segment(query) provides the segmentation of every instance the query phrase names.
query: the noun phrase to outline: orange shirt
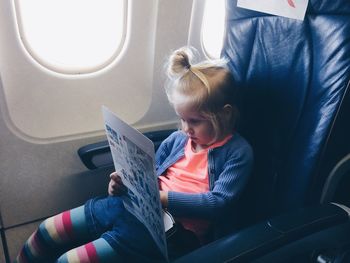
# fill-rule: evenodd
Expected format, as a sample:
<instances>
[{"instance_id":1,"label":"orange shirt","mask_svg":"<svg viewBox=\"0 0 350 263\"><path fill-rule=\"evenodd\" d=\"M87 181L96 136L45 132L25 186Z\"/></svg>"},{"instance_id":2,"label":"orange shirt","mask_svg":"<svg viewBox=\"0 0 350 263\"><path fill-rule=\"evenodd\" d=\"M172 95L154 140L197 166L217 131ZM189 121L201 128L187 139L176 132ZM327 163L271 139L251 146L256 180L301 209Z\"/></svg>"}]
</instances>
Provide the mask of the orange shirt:
<instances>
[{"instance_id":1,"label":"orange shirt","mask_svg":"<svg viewBox=\"0 0 350 263\"><path fill-rule=\"evenodd\" d=\"M159 177L159 185L161 190L190 193L201 193L209 191L208 162L208 150L224 145L232 136L231 134L222 140L211 145L207 148L196 152L193 151L192 146L192 141L190 138L185 146L184 157L177 161L177 162L167 169L166 173ZM203 236L208 228L209 223L203 220L196 220L178 219L186 229L190 230L196 233L198 237Z\"/></svg>"}]
</instances>

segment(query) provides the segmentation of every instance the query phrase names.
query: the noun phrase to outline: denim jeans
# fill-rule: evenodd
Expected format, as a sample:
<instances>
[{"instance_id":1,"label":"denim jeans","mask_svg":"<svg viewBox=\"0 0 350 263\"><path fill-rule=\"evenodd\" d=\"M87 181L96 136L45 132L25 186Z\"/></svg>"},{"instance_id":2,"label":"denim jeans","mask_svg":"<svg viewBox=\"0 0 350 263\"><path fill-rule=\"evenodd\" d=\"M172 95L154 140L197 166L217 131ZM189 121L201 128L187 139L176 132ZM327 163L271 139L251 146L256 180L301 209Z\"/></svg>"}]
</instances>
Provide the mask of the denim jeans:
<instances>
[{"instance_id":1,"label":"denim jeans","mask_svg":"<svg viewBox=\"0 0 350 263\"><path fill-rule=\"evenodd\" d=\"M100 236L106 240L116 251L116 252L124 257L127 262L150 262L161 261L162 257L160 252L149 232L145 226L134 216L126 210L120 197L113 196L109 196L107 197L100 197L92 199L86 202L85 207L85 214L87 219L87 223L92 235Z\"/></svg>"}]
</instances>

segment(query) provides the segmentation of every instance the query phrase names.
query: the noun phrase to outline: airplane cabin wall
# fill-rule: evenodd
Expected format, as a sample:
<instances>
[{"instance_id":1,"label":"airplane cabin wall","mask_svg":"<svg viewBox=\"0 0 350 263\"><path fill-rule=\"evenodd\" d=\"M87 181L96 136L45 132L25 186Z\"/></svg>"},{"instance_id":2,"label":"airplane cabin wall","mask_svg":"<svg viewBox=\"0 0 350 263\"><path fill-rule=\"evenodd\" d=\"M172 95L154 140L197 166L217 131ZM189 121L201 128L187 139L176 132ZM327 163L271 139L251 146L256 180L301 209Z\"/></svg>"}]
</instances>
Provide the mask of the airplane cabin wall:
<instances>
[{"instance_id":1,"label":"airplane cabin wall","mask_svg":"<svg viewBox=\"0 0 350 263\"><path fill-rule=\"evenodd\" d=\"M106 105L131 124L142 131L146 131L176 127L176 117L166 98L163 87L165 79L164 72L165 60L172 50L187 44L192 12L192 1L183 0L173 1L129 1L130 13L130 29L123 55L105 69L95 73L76 76L60 74L44 68L29 56L21 42L15 22L15 16L13 0L0 1L0 164L0 211L5 231L9 255L13 259L21 245L43 218L82 204L89 198L97 195L106 194L109 174L113 169L109 168L90 171L82 164L76 152L82 146L105 139L100 106ZM126 98L122 98L126 89L136 89ZM0 249L0 258L4 254Z\"/></svg>"},{"instance_id":2,"label":"airplane cabin wall","mask_svg":"<svg viewBox=\"0 0 350 263\"><path fill-rule=\"evenodd\" d=\"M5 259L4 254L2 241L0 239L0 262L5 262Z\"/></svg>"}]
</instances>

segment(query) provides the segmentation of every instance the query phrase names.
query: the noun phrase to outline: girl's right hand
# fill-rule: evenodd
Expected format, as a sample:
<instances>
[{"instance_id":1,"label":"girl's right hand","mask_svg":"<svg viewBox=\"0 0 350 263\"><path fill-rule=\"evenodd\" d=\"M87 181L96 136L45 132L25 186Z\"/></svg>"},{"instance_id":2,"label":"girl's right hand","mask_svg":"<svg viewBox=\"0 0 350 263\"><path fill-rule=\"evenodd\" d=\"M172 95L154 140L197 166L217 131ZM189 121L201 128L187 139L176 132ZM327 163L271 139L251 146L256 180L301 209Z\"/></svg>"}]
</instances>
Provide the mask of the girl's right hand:
<instances>
[{"instance_id":1,"label":"girl's right hand","mask_svg":"<svg viewBox=\"0 0 350 263\"><path fill-rule=\"evenodd\" d=\"M110 174L110 180L108 188L108 194L112 196L120 196L127 193L127 188L123 183L119 175L115 172L114 172Z\"/></svg>"}]
</instances>

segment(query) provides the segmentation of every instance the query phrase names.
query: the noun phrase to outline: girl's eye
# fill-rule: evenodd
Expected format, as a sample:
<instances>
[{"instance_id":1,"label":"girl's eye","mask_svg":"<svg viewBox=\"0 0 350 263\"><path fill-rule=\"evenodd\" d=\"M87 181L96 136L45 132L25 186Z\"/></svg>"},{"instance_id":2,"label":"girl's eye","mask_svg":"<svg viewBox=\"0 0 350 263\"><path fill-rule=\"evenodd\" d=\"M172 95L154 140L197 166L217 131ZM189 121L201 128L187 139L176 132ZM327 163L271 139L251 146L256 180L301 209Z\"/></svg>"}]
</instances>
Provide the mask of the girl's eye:
<instances>
[{"instance_id":1,"label":"girl's eye","mask_svg":"<svg viewBox=\"0 0 350 263\"><path fill-rule=\"evenodd\" d=\"M191 119L193 120L189 120L188 123L195 125L200 123L202 121L198 119Z\"/></svg>"},{"instance_id":2,"label":"girl's eye","mask_svg":"<svg viewBox=\"0 0 350 263\"><path fill-rule=\"evenodd\" d=\"M181 118L181 122L186 123L190 125L198 125L204 120L198 119L190 119L186 120Z\"/></svg>"}]
</instances>

